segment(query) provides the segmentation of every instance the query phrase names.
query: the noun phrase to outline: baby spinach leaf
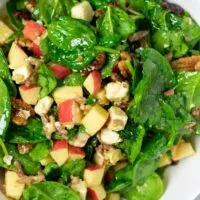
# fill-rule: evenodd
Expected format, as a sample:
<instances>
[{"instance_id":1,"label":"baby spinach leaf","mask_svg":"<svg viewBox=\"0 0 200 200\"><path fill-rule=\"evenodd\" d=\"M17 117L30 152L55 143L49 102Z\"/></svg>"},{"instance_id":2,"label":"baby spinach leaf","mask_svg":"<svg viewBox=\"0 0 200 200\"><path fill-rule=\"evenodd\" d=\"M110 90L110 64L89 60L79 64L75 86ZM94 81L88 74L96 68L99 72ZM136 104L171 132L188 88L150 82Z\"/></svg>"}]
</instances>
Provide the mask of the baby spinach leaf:
<instances>
[{"instance_id":1,"label":"baby spinach leaf","mask_svg":"<svg viewBox=\"0 0 200 200\"><path fill-rule=\"evenodd\" d=\"M71 19L70 17L62 17L57 20L53 21L48 27L48 36L51 41L52 42L59 48L63 50L71 51L76 49L78 48L84 50L85 48L89 48L93 47L96 43L96 37L91 27L87 22L80 20Z\"/></svg>"},{"instance_id":2,"label":"baby spinach leaf","mask_svg":"<svg viewBox=\"0 0 200 200\"><path fill-rule=\"evenodd\" d=\"M8 89L10 96L15 96L16 94L16 88L13 82L10 74L8 65L7 61L5 57L2 49L0 49L0 78L3 79L3 80L5 83Z\"/></svg>"},{"instance_id":3,"label":"baby spinach leaf","mask_svg":"<svg viewBox=\"0 0 200 200\"><path fill-rule=\"evenodd\" d=\"M49 141L45 141L37 144L36 145L29 153L30 158L31 157L33 161L37 161L38 162L43 159L47 157L50 151L51 147L51 142Z\"/></svg>"},{"instance_id":4,"label":"baby spinach leaf","mask_svg":"<svg viewBox=\"0 0 200 200\"><path fill-rule=\"evenodd\" d=\"M28 124L24 126L18 126L14 124L11 123L8 129L8 133L6 137L6 141L10 143L36 143L41 142L47 140L47 139L43 130L43 126L41 121L37 118L31 118Z\"/></svg>"},{"instance_id":5,"label":"baby spinach leaf","mask_svg":"<svg viewBox=\"0 0 200 200\"><path fill-rule=\"evenodd\" d=\"M106 9L108 5L113 1L111 0L89 0L89 1L94 8L99 9Z\"/></svg>"},{"instance_id":6,"label":"baby spinach leaf","mask_svg":"<svg viewBox=\"0 0 200 200\"><path fill-rule=\"evenodd\" d=\"M73 73L71 74L64 79L63 83L64 85L73 86L82 86L85 79L80 73Z\"/></svg>"},{"instance_id":7,"label":"baby spinach leaf","mask_svg":"<svg viewBox=\"0 0 200 200\"><path fill-rule=\"evenodd\" d=\"M55 76L53 74L47 67L44 63L40 63L39 68L37 72L37 83L40 87L41 86L40 94L40 98L42 98L50 94L56 86L57 84L57 82Z\"/></svg>"},{"instance_id":8,"label":"baby spinach leaf","mask_svg":"<svg viewBox=\"0 0 200 200\"><path fill-rule=\"evenodd\" d=\"M130 18L126 12L119 8L115 7L108 6L107 11L104 16L100 17L97 21L97 29L100 36L100 43L103 47L105 45L109 47L115 46L120 43L120 38L126 38L135 31L136 28L135 25L134 21Z\"/></svg>"},{"instance_id":9,"label":"baby spinach leaf","mask_svg":"<svg viewBox=\"0 0 200 200\"><path fill-rule=\"evenodd\" d=\"M48 164L47 164L44 169L43 171L45 175L47 180L57 180L61 175L61 170L59 166L58 167L57 163L53 162Z\"/></svg>"},{"instance_id":10,"label":"baby spinach leaf","mask_svg":"<svg viewBox=\"0 0 200 200\"><path fill-rule=\"evenodd\" d=\"M62 177L64 178L68 177L68 178L71 176L69 175L82 177L86 162L85 164L85 160L81 159L70 159L70 161L69 159L65 165L63 165L62 170Z\"/></svg>"},{"instance_id":11,"label":"baby spinach leaf","mask_svg":"<svg viewBox=\"0 0 200 200\"><path fill-rule=\"evenodd\" d=\"M6 135L6 132L8 128L10 120L11 114L11 106L9 94L8 90L3 80L0 78L0 109L0 137L4 139Z\"/></svg>"},{"instance_id":12,"label":"baby spinach leaf","mask_svg":"<svg viewBox=\"0 0 200 200\"><path fill-rule=\"evenodd\" d=\"M129 108L129 112L131 117L133 118L136 123L145 123L154 112L155 108L159 106L159 98L162 93L166 89L174 86L175 78L168 62L162 55L155 50L150 48L148 48L141 51L140 52L140 53L145 61L143 67L143 77L142 79L137 86L135 90L135 94L134 99Z\"/></svg>"},{"instance_id":13,"label":"baby spinach leaf","mask_svg":"<svg viewBox=\"0 0 200 200\"><path fill-rule=\"evenodd\" d=\"M200 104L200 73L198 72L180 72L178 75L178 83L176 87L176 92L184 94L186 98L186 107L189 112L190 112L191 108L192 108L195 106L199 106Z\"/></svg>"},{"instance_id":14,"label":"baby spinach leaf","mask_svg":"<svg viewBox=\"0 0 200 200\"><path fill-rule=\"evenodd\" d=\"M130 122L128 122L124 130L123 130L119 132L120 136L123 140L123 142L116 146L119 148L127 154L130 161L131 161L132 164L140 152L142 146L143 138L145 134L145 131L143 127L141 126L136 127Z\"/></svg>"},{"instance_id":15,"label":"baby spinach leaf","mask_svg":"<svg viewBox=\"0 0 200 200\"><path fill-rule=\"evenodd\" d=\"M153 173L145 182L143 185L139 185L133 188L130 188L124 191L122 195L127 199L130 200L139 200L143 199L148 200L159 200L162 195L164 191L164 185L162 180L157 173Z\"/></svg>"},{"instance_id":16,"label":"baby spinach leaf","mask_svg":"<svg viewBox=\"0 0 200 200\"><path fill-rule=\"evenodd\" d=\"M32 199L37 200L53 200L57 199L62 200L80 200L80 198L77 193L67 186L61 184L56 182L50 182L46 181L41 183L31 184L26 187L23 193L23 200L28 200Z\"/></svg>"},{"instance_id":17,"label":"baby spinach leaf","mask_svg":"<svg viewBox=\"0 0 200 200\"><path fill-rule=\"evenodd\" d=\"M119 54L109 54L108 59L107 57L107 61L105 65L101 71L101 75L102 79L106 78L110 76L111 76L113 68L119 58Z\"/></svg>"}]
</instances>

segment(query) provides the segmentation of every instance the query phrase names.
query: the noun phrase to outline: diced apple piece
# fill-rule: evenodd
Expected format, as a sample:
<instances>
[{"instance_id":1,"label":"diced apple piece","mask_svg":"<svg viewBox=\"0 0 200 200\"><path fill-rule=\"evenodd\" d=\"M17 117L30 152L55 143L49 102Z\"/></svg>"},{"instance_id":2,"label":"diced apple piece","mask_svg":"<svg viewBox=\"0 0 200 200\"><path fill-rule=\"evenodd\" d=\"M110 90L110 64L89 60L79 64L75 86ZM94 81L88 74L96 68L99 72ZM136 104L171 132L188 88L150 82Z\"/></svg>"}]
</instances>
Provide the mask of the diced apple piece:
<instances>
[{"instance_id":1,"label":"diced apple piece","mask_svg":"<svg viewBox=\"0 0 200 200\"><path fill-rule=\"evenodd\" d=\"M79 3L74 6L71 10L71 17L76 19L80 19L90 21L92 21L94 14L94 12L89 2L85 1L80 3Z\"/></svg>"},{"instance_id":2,"label":"diced apple piece","mask_svg":"<svg viewBox=\"0 0 200 200\"><path fill-rule=\"evenodd\" d=\"M91 200L102 200L106 198L106 192L103 186L102 185L98 185L98 186L89 187L88 190L88 196L89 196Z\"/></svg>"},{"instance_id":3,"label":"diced apple piece","mask_svg":"<svg viewBox=\"0 0 200 200\"><path fill-rule=\"evenodd\" d=\"M20 180L20 178L16 172L12 171L7 171L5 174L5 185L6 195L11 198L19 200L22 195L23 191L25 187L25 184L21 183L18 183L18 180Z\"/></svg>"},{"instance_id":4,"label":"diced apple piece","mask_svg":"<svg viewBox=\"0 0 200 200\"><path fill-rule=\"evenodd\" d=\"M83 119L82 122L82 123L86 129L89 135L93 136L94 135L101 129L107 120L109 116L108 112L103 108L99 105L97 104L93 106Z\"/></svg>"},{"instance_id":5,"label":"diced apple piece","mask_svg":"<svg viewBox=\"0 0 200 200\"><path fill-rule=\"evenodd\" d=\"M90 73L84 82L83 86L84 84L84 86L91 95L95 95L101 88L101 76L99 72L95 71L94 71Z\"/></svg>"},{"instance_id":6,"label":"diced apple piece","mask_svg":"<svg viewBox=\"0 0 200 200\"><path fill-rule=\"evenodd\" d=\"M111 147L108 151L104 153L105 159L108 160L111 165L116 165L117 162L125 158L123 154L120 149L117 149L113 147Z\"/></svg>"},{"instance_id":7,"label":"diced apple piece","mask_svg":"<svg viewBox=\"0 0 200 200\"><path fill-rule=\"evenodd\" d=\"M67 126L71 124L74 125L79 125L81 122L82 117L82 113L77 102L76 101L72 99L73 100L68 100L63 102L58 105L58 114L59 120L65 127L65 125Z\"/></svg>"},{"instance_id":8,"label":"diced apple piece","mask_svg":"<svg viewBox=\"0 0 200 200\"><path fill-rule=\"evenodd\" d=\"M34 43L33 44L32 50L36 57L37 56L39 58L41 58L43 55L40 49L39 45L38 45Z\"/></svg>"},{"instance_id":9,"label":"diced apple piece","mask_svg":"<svg viewBox=\"0 0 200 200\"><path fill-rule=\"evenodd\" d=\"M47 157L41 160L40 161L41 165L44 166L48 165L50 163L54 162L54 161L50 155L47 156Z\"/></svg>"},{"instance_id":10,"label":"diced apple piece","mask_svg":"<svg viewBox=\"0 0 200 200\"><path fill-rule=\"evenodd\" d=\"M23 101L28 104L32 105L36 105L37 102L39 97L40 87L36 85L32 85L27 87L28 86L23 85L19 87L19 89L20 95Z\"/></svg>"},{"instance_id":11,"label":"diced apple piece","mask_svg":"<svg viewBox=\"0 0 200 200\"><path fill-rule=\"evenodd\" d=\"M118 82L111 82L109 83L105 86L106 94L107 99L111 101L121 101L128 97L129 85L127 82L122 82L116 81Z\"/></svg>"},{"instance_id":12,"label":"diced apple piece","mask_svg":"<svg viewBox=\"0 0 200 200\"><path fill-rule=\"evenodd\" d=\"M114 106L112 106L109 110L110 117L108 123L107 128L114 131L119 131L124 129L127 122L128 118L126 114L121 108Z\"/></svg>"},{"instance_id":13,"label":"diced apple piece","mask_svg":"<svg viewBox=\"0 0 200 200\"><path fill-rule=\"evenodd\" d=\"M33 66L28 65L30 66L23 66L19 67L12 72L12 78L16 83L17 84L24 84L27 79L31 74L33 70L32 67Z\"/></svg>"},{"instance_id":14,"label":"diced apple piece","mask_svg":"<svg viewBox=\"0 0 200 200\"><path fill-rule=\"evenodd\" d=\"M191 156L195 154L195 152L191 144L191 143L182 142L174 146L173 147L171 151L172 151L172 159L173 161L177 161L187 157L190 156Z\"/></svg>"},{"instance_id":15,"label":"diced apple piece","mask_svg":"<svg viewBox=\"0 0 200 200\"><path fill-rule=\"evenodd\" d=\"M43 97L43 98L39 100L34 109L37 114L41 116L47 114L49 111L53 103L53 98L49 97L50 96L47 96Z\"/></svg>"},{"instance_id":16,"label":"diced apple piece","mask_svg":"<svg viewBox=\"0 0 200 200\"><path fill-rule=\"evenodd\" d=\"M104 170L105 172L104 166L96 165L92 165L88 167L84 170L84 179L86 182L88 187L100 185L102 181L104 174Z\"/></svg>"},{"instance_id":17,"label":"diced apple piece","mask_svg":"<svg viewBox=\"0 0 200 200\"><path fill-rule=\"evenodd\" d=\"M108 195L106 199L107 200L120 200L120 194L118 193L112 193L108 194Z\"/></svg>"},{"instance_id":18,"label":"diced apple piece","mask_svg":"<svg viewBox=\"0 0 200 200\"><path fill-rule=\"evenodd\" d=\"M121 142L122 140L117 132L104 128L104 130L103 128L99 134L98 133L98 138L100 142L105 144L112 145L116 144Z\"/></svg>"},{"instance_id":19,"label":"diced apple piece","mask_svg":"<svg viewBox=\"0 0 200 200\"><path fill-rule=\"evenodd\" d=\"M54 91L53 95L54 99L55 100L57 104L59 104L67 100L74 99L81 97L83 97L83 91L81 86L63 86L58 88Z\"/></svg>"},{"instance_id":20,"label":"diced apple piece","mask_svg":"<svg viewBox=\"0 0 200 200\"><path fill-rule=\"evenodd\" d=\"M62 80L63 79L70 74L71 74L71 69L68 68L64 66L57 64L52 64L50 68L53 73L58 80Z\"/></svg>"},{"instance_id":21,"label":"diced apple piece","mask_svg":"<svg viewBox=\"0 0 200 200\"><path fill-rule=\"evenodd\" d=\"M79 132L76 136L72 138L73 139L69 141L69 145L70 144L76 147L84 147L86 144L90 136L86 133L83 133Z\"/></svg>"},{"instance_id":22,"label":"diced apple piece","mask_svg":"<svg viewBox=\"0 0 200 200\"><path fill-rule=\"evenodd\" d=\"M26 66L30 66L30 65L27 60L28 56L27 55L15 41L13 42L8 55L8 59L10 66L8 66L12 69L17 69L19 67Z\"/></svg>"},{"instance_id":23,"label":"diced apple piece","mask_svg":"<svg viewBox=\"0 0 200 200\"><path fill-rule=\"evenodd\" d=\"M38 40L38 36L39 38L46 30L43 26L38 23L31 20L29 21L27 21L24 28L22 32L23 32L25 38L29 39L29 40L33 41L33 42Z\"/></svg>"},{"instance_id":24,"label":"diced apple piece","mask_svg":"<svg viewBox=\"0 0 200 200\"><path fill-rule=\"evenodd\" d=\"M170 158L167 154L162 154L160 158L160 167L163 167L171 164L172 162Z\"/></svg>"},{"instance_id":25,"label":"diced apple piece","mask_svg":"<svg viewBox=\"0 0 200 200\"><path fill-rule=\"evenodd\" d=\"M104 88L102 89L98 92L97 91L97 95L96 93L95 96L97 99L99 104L102 105L109 105L109 102L107 98L106 97L106 92Z\"/></svg>"},{"instance_id":26,"label":"diced apple piece","mask_svg":"<svg viewBox=\"0 0 200 200\"><path fill-rule=\"evenodd\" d=\"M80 179L78 179L77 177L72 179L72 183L70 185L71 188L78 193L81 199L81 200L85 200L86 199L87 191L87 187L85 181L83 181Z\"/></svg>"},{"instance_id":27,"label":"diced apple piece","mask_svg":"<svg viewBox=\"0 0 200 200\"><path fill-rule=\"evenodd\" d=\"M85 157L85 153L83 148L77 147L76 147L69 145L69 159L83 159Z\"/></svg>"},{"instance_id":28,"label":"diced apple piece","mask_svg":"<svg viewBox=\"0 0 200 200\"><path fill-rule=\"evenodd\" d=\"M54 144L51 152L50 153L51 156L54 160L59 166L63 165L67 160L69 156L68 153L68 144L66 140L56 140Z\"/></svg>"},{"instance_id":29,"label":"diced apple piece","mask_svg":"<svg viewBox=\"0 0 200 200\"><path fill-rule=\"evenodd\" d=\"M0 21L0 31L1 29L0 34L0 44L4 44L4 41L5 43L7 39L14 33L4 22Z\"/></svg>"}]
</instances>

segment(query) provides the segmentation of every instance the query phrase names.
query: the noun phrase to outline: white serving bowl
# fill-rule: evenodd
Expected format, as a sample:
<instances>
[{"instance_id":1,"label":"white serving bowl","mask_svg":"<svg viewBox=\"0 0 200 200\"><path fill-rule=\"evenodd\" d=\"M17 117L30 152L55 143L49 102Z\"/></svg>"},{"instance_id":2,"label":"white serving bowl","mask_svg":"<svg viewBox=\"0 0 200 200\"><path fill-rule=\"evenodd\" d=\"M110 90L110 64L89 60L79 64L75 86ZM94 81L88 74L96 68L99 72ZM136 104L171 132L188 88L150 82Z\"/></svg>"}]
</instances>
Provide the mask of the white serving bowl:
<instances>
[{"instance_id":1,"label":"white serving bowl","mask_svg":"<svg viewBox=\"0 0 200 200\"><path fill-rule=\"evenodd\" d=\"M200 194L200 175L199 177L200 171L200 137L194 137L193 142L195 149L197 153L193 156L183 160L178 163L177 165L168 167L164 174L164 178L165 186L166 186L164 194L161 200L200 200L200 196L196 197ZM194 19L200 24L200 0L168 0L171 2L181 5L185 10L189 12ZM1 9L5 3L7 1L5 0L0 0L0 18L2 13L3 13ZM6 198L0 191L0 200L6 200ZM0 185L2 185L3 174L0 171Z\"/></svg>"}]
</instances>

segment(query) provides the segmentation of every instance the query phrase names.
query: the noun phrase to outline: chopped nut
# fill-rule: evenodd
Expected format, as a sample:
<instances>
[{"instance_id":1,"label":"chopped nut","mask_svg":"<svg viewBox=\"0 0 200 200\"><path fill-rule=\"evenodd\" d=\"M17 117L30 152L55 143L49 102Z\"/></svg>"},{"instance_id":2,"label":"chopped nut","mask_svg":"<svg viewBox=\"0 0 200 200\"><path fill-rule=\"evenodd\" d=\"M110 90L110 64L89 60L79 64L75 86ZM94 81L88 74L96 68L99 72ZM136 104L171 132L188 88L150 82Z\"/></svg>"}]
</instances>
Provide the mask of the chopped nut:
<instances>
[{"instance_id":1,"label":"chopped nut","mask_svg":"<svg viewBox=\"0 0 200 200\"><path fill-rule=\"evenodd\" d=\"M55 118L52 116L49 117L49 122L45 123L43 128L46 135L47 139L51 139L51 135L56 131L55 122Z\"/></svg>"},{"instance_id":2,"label":"chopped nut","mask_svg":"<svg viewBox=\"0 0 200 200\"><path fill-rule=\"evenodd\" d=\"M130 73L127 67L126 62L125 60L122 60L118 62L118 67L120 71L120 73L124 78L128 78L130 74Z\"/></svg>"},{"instance_id":3,"label":"chopped nut","mask_svg":"<svg viewBox=\"0 0 200 200\"><path fill-rule=\"evenodd\" d=\"M130 42L133 42L138 41L146 37L149 33L149 31L139 31L135 33L131 36L128 37L130 38L128 38Z\"/></svg>"},{"instance_id":4,"label":"chopped nut","mask_svg":"<svg viewBox=\"0 0 200 200\"><path fill-rule=\"evenodd\" d=\"M165 55L165 58L170 62L171 62L173 58L173 54L174 53L170 52L169 53Z\"/></svg>"},{"instance_id":5,"label":"chopped nut","mask_svg":"<svg viewBox=\"0 0 200 200\"><path fill-rule=\"evenodd\" d=\"M199 106L195 107L195 108L192 113L193 117L197 119L200 115L200 106Z\"/></svg>"},{"instance_id":6,"label":"chopped nut","mask_svg":"<svg viewBox=\"0 0 200 200\"><path fill-rule=\"evenodd\" d=\"M63 139L67 139L67 137L68 131L64 128L66 127L62 126L60 122L55 122L55 127L59 134L61 135Z\"/></svg>"},{"instance_id":7,"label":"chopped nut","mask_svg":"<svg viewBox=\"0 0 200 200\"><path fill-rule=\"evenodd\" d=\"M33 45L33 42L27 39L22 36L22 38L21 36L18 40L18 44L22 47L27 47L28 49L32 49Z\"/></svg>"},{"instance_id":8,"label":"chopped nut","mask_svg":"<svg viewBox=\"0 0 200 200\"><path fill-rule=\"evenodd\" d=\"M131 55L130 57L130 54L127 52L124 51L120 53L120 56L121 60L125 60L130 59Z\"/></svg>"},{"instance_id":9,"label":"chopped nut","mask_svg":"<svg viewBox=\"0 0 200 200\"><path fill-rule=\"evenodd\" d=\"M175 90L174 89L170 89L170 90L164 92L164 96L173 96L175 94Z\"/></svg>"},{"instance_id":10,"label":"chopped nut","mask_svg":"<svg viewBox=\"0 0 200 200\"><path fill-rule=\"evenodd\" d=\"M38 175L36 176L25 176L25 175L18 180L19 183L23 183L27 185L31 184L32 183L37 183L45 181L45 177L43 173L42 172L38 172Z\"/></svg>"},{"instance_id":11,"label":"chopped nut","mask_svg":"<svg viewBox=\"0 0 200 200\"><path fill-rule=\"evenodd\" d=\"M194 71L200 70L198 66L198 64L200 61L200 55L196 55L194 56L181 58L176 60L172 62L172 65L173 69L178 70Z\"/></svg>"},{"instance_id":12,"label":"chopped nut","mask_svg":"<svg viewBox=\"0 0 200 200\"><path fill-rule=\"evenodd\" d=\"M32 148L32 145L30 144L18 144L18 150L20 154L25 154L29 152Z\"/></svg>"},{"instance_id":13,"label":"chopped nut","mask_svg":"<svg viewBox=\"0 0 200 200\"><path fill-rule=\"evenodd\" d=\"M184 14L185 12L183 8L176 4L168 2L162 2L161 5L162 7L168 9L179 16L185 15Z\"/></svg>"},{"instance_id":14,"label":"chopped nut","mask_svg":"<svg viewBox=\"0 0 200 200\"><path fill-rule=\"evenodd\" d=\"M193 128L198 124L195 122L193 122L184 126L185 129L189 129Z\"/></svg>"}]
</instances>

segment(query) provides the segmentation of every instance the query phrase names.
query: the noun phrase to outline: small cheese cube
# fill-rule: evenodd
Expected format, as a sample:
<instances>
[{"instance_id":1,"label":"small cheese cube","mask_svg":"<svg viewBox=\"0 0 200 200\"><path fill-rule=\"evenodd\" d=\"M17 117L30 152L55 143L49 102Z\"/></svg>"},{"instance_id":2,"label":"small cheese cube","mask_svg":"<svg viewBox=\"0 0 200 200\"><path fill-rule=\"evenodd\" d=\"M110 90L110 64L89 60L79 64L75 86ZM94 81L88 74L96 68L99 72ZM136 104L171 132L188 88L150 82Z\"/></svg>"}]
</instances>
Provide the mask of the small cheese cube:
<instances>
[{"instance_id":1,"label":"small cheese cube","mask_svg":"<svg viewBox=\"0 0 200 200\"><path fill-rule=\"evenodd\" d=\"M109 110L110 118L108 123L107 128L114 131L118 131L123 130L126 125L128 118L126 114L121 108L114 106L112 106Z\"/></svg>"},{"instance_id":2,"label":"small cheese cube","mask_svg":"<svg viewBox=\"0 0 200 200\"><path fill-rule=\"evenodd\" d=\"M6 195L11 198L19 200L23 192L25 185L26 184L18 183L18 181L20 178L16 172L12 171L7 171L5 174L5 183Z\"/></svg>"},{"instance_id":3,"label":"small cheese cube","mask_svg":"<svg viewBox=\"0 0 200 200\"><path fill-rule=\"evenodd\" d=\"M45 97L39 100L34 109L37 114L40 115L40 116L48 113L53 103L53 98L49 97L50 96L45 96Z\"/></svg>"},{"instance_id":4,"label":"small cheese cube","mask_svg":"<svg viewBox=\"0 0 200 200\"><path fill-rule=\"evenodd\" d=\"M92 136L98 132L103 126L107 120L109 116L108 112L102 107L100 105L96 104L97 105L93 106L83 119L82 122L82 123L86 129L89 135Z\"/></svg>"},{"instance_id":5,"label":"small cheese cube","mask_svg":"<svg viewBox=\"0 0 200 200\"><path fill-rule=\"evenodd\" d=\"M117 132L107 129L102 129L100 133L99 132L98 137L101 143L107 144L109 145L113 145L121 142L122 140Z\"/></svg>"},{"instance_id":6,"label":"small cheese cube","mask_svg":"<svg viewBox=\"0 0 200 200\"><path fill-rule=\"evenodd\" d=\"M77 19L82 19L88 21L92 21L94 14L94 12L89 2L88 1L84 1L80 3L79 3L72 8L71 11L71 17Z\"/></svg>"},{"instance_id":7,"label":"small cheese cube","mask_svg":"<svg viewBox=\"0 0 200 200\"><path fill-rule=\"evenodd\" d=\"M27 66L23 66L19 67L13 71L12 75L12 79L17 83L15 84L23 84L30 75L31 75L32 71L32 67L29 65Z\"/></svg>"},{"instance_id":8,"label":"small cheese cube","mask_svg":"<svg viewBox=\"0 0 200 200\"><path fill-rule=\"evenodd\" d=\"M128 95L129 88L129 84L126 82L121 82L117 81L119 82L113 82L109 83L105 86L106 94L107 99L111 101L120 101L127 97Z\"/></svg>"}]
</instances>

